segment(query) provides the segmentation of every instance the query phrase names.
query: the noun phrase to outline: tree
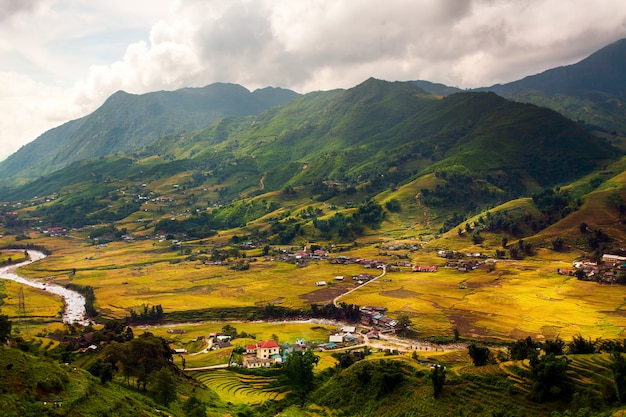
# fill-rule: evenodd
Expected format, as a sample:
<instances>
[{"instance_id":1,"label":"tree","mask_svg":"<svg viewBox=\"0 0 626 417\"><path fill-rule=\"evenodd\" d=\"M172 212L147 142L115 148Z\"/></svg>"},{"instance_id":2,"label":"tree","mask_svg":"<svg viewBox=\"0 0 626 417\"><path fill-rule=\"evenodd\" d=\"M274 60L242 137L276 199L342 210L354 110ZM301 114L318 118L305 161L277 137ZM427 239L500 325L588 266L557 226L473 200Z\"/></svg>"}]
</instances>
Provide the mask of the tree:
<instances>
[{"instance_id":1,"label":"tree","mask_svg":"<svg viewBox=\"0 0 626 417\"><path fill-rule=\"evenodd\" d=\"M392 199L391 199L385 203L385 207L388 211L393 212L397 212L401 211L401 205L400 201L394 198Z\"/></svg>"},{"instance_id":2,"label":"tree","mask_svg":"<svg viewBox=\"0 0 626 417\"><path fill-rule=\"evenodd\" d=\"M482 243L483 239L480 234L480 231L478 230L474 230L471 236L472 242L477 245L481 243Z\"/></svg>"},{"instance_id":3,"label":"tree","mask_svg":"<svg viewBox=\"0 0 626 417\"><path fill-rule=\"evenodd\" d=\"M557 357L551 353L540 358L535 356L530 359L532 387L532 396L536 401L541 402L548 400L556 399L569 393L570 385L570 380L567 371L569 364L568 357L562 356Z\"/></svg>"},{"instance_id":4,"label":"tree","mask_svg":"<svg viewBox=\"0 0 626 417\"><path fill-rule=\"evenodd\" d=\"M397 320L397 326L400 330L405 337L412 324L410 317L407 315L400 315Z\"/></svg>"},{"instance_id":5,"label":"tree","mask_svg":"<svg viewBox=\"0 0 626 417\"><path fill-rule=\"evenodd\" d=\"M539 344L533 342L531 337L529 336L525 339L520 339L516 341L513 345L509 346L509 355L511 360L522 360L527 359L532 356L537 354L537 349L539 348Z\"/></svg>"},{"instance_id":6,"label":"tree","mask_svg":"<svg viewBox=\"0 0 626 417\"><path fill-rule=\"evenodd\" d=\"M574 336L571 342L567 344L570 354L588 354L595 353L596 349L595 348L595 342L591 341L591 339L586 340L579 334Z\"/></svg>"},{"instance_id":7,"label":"tree","mask_svg":"<svg viewBox=\"0 0 626 417\"><path fill-rule=\"evenodd\" d=\"M93 375L98 377L103 385L112 380L114 371L113 366L110 362L103 361L101 358L98 358L87 370Z\"/></svg>"},{"instance_id":8,"label":"tree","mask_svg":"<svg viewBox=\"0 0 626 417\"><path fill-rule=\"evenodd\" d=\"M137 386L145 390L150 374L157 371L166 366L172 361L172 352L165 339L154 336L152 333L146 332L129 342L130 347L124 366L131 369L131 374L137 378Z\"/></svg>"},{"instance_id":9,"label":"tree","mask_svg":"<svg viewBox=\"0 0 626 417\"><path fill-rule=\"evenodd\" d=\"M287 357L283 369L285 375L289 381L292 389L292 392L303 400L308 392L312 390L314 383L313 367L319 362L319 357L313 353L312 349L308 349L304 352L292 352Z\"/></svg>"},{"instance_id":10,"label":"tree","mask_svg":"<svg viewBox=\"0 0 626 417\"><path fill-rule=\"evenodd\" d=\"M188 398L188 400L184 402L183 406L183 410L185 414L185 417L206 417L206 406L197 398L192 396Z\"/></svg>"},{"instance_id":11,"label":"tree","mask_svg":"<svg viewBox=\"0 0 626 417\"><path fill-rule=\"evenodd\" d=\"M578 280L585 280L587 279L587 275L583 269L576 269L575 274L574 274Z\"/></svg>"},{"instance_id":12,"label":"tree","mask_svg":"<svg viewBox=\"0 0 626 417\"><path fill-rule=\"evenodd\" d=\"M222 333L223 331L224 335L231 336L232 339L236 338L238 333L236 328L229 324L227 324L222 327Z\"/></svg>"},{"instance_id":13,"label":"tree","mask_svg":"<svg viewBox=\"0 0 626 417\"><path fill-rule=\"evenodd\" d=\"M12 323L9 319L9 315L0 315L0 343L5 341L8 336L10 335L12 327Z\"/></svg>"},{"instance_id":14,"label":"tree","mask_svg":"<svg viewBox=\"0 0 626 417\"><path fill-rule=\"evenodd\" d=\"M363 203L359 206L358 211L354 216L356 220L374 229L377 229L383 221L385 212L382 206L373 200L371 199Z\"/></svg>"},{"instance_id":15,"label":"tree","mask_svg":"<svg viewBox=\"0 0 626 417\"><path fill-rule=\"evenodd\" d=\"M481 366L486 365L489 359L490 353L489 349L483 346L479 346L473 343L468 346L468 352L471 358L474 365L477 366Z\"/></svg>"},{"instance_id":16,"label":"tree","mask_svg":"<svg viewBox=\"0 0 626 417\"><path fill-rule=\"evenodd\" d=\"M164 367L150 375L151 385L151 390L157 402L162 405L167 406L176 399L176 380L171 371L168 368Z\"/></svg>"},{"instance_id":17,"label":"tree","mask_svg":"<svg viewBox=\"0 0 626 417\"><path fill-rule=\"evenodd\" d=\"M443 389L445 383L446 377L446 368L442 365L436 364L432 366L430 374L430 378L433 385L433 397L438 398Z\"/></svg>"},{"instance_id":18,"label":"tree","mask_svg":"<svg viewBox=\"0 0 626 417\"><path fill-rule=\"evenodd\" d=\"M626 360L622 354L618 352L613 352L611 355L611 369L613 374L617 398L620 403L626 401Z\"/></svg>"},{"instance_id":19,"label":"tree","mask_svg":"<svg viewBox=\"0 0 626 417\"><path fill-rule=\"evenodd\" d=\"M552 246L555 251L559 251L562 250L564 244L564 240L563 239L561 236L558 236L552 240Z\"/></svg>"},{"instance_id":20,"label":"tree","mask_svg":"<svg viewBox=\"0 0 626 417\"><path fill-rule=\"evenodd\" d=\"M107 344L103 352L103 360L111 364L113 370L118 371L121 365L123 374L126 377L127 385L130 386L130 376L132 375L133 367L129 360L129 351L130 343L120 343L113 340L111 343Z\"/></svg>"},{"instance_id":21,"label":"tree","mask_svg":"<svg viewBox=\"0 0 626 417\"><path fill-rule=\"evenodd\" d=\"M542 348L545 354L553 353L555 355L563 355L563 349L565 345L564 341L557 336L556 339L552 340L548 339L542 344Z\"/></svg>"}]
</instances>

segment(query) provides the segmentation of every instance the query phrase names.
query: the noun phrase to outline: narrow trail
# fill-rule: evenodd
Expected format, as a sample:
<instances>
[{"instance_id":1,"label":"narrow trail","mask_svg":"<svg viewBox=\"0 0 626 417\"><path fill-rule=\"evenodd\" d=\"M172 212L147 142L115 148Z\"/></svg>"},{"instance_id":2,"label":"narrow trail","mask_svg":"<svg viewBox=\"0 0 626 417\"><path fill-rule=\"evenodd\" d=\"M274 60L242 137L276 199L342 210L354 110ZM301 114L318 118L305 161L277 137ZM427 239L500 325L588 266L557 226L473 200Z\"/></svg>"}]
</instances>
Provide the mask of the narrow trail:
<instances>
[{"instance_id":1,"label":"narrow trail","mask_svg":"<svg viewBox=\"0 0 626 417\"><path fill-rule=\"evenodd\" d=\"M259 182L260 190L263 191L265 187L264 182L265 176L266 178L266 176L265 172L261 178L260 178Z\"/></svg>"},{"instance_id":2,"label":"narrow trail","mask_svg":"<svg viewBox=\"0 0 626 417\"><path fill-rule=\"evenodd\" d=\"M333 303L335 307L339 307L338 302L339 299L375 281L384 276L385 276L386 272L386 265L382 264L382 272L381 274L362 284L346 292L339 295L333 299Z\"/></svg>"}]
</instances>

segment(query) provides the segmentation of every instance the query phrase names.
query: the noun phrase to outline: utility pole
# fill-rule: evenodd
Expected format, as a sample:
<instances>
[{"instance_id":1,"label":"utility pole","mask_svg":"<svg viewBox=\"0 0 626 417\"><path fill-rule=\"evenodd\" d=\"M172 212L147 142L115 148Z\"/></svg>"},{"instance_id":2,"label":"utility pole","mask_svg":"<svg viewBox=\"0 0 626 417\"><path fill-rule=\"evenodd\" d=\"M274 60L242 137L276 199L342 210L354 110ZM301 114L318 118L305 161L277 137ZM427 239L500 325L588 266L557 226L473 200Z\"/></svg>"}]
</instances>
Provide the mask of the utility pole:
<instances>
[{"instance_id":1,"label":"utility pole","mask_svg":"<svg viewBox=\"0 0 626 417\"><path fill-rule=\"evenodd\" d=\"M29 335L28 319L27 316L25 304L25 298L23 288L23 286L20 286L18 294L18 320L21 328L24 323L26 330L26 334Z\"/></svg>"}]
</instances>

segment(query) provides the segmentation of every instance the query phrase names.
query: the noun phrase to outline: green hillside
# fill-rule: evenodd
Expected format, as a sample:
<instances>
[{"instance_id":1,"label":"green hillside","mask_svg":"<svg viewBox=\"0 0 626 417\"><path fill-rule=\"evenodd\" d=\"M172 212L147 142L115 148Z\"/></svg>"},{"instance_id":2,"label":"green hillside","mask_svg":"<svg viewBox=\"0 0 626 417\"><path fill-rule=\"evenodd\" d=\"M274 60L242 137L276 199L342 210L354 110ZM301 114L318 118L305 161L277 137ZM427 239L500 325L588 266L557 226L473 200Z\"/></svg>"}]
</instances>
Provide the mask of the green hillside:
<instances>
[{"instance_id":1,"label":"green hillside","mask_svg":"<svg viewBox=\"0 0 626 417\"><path fill-rule=\"evenodd\" d=\"M623 75L623 69L626 64L625 60L626 40L622 39L601 49L578 63L548 70L540 74L529 76L521 80L502 85L496 85L478 90L493 91L507 98L522 102L532 103L551 108L576 121L590 130L598 132L610 138L617 145L624 149L624 138L626 134L626 114L623 109L626 98L626 86Z\"/></svg>"},{"instance_id":2,"label":"green hillside","mask_svg":"<svg viewBox=\"0 0 626 417\"><path fill-rule=\"evenodd\" d=\"M492 93L459 93L440 99L409 83L393 83L370 79L352 89L308 94L255 116L222 118L207 129L164 137L131 155L106 157L78 162L66 168L4 193L7 200L54 196L55 200L37 209L34 214L50 223L66 224L71 217L74 226L121 220L140 208L144 199L175 193L190 195L185 202L199 210L214 204L227 204L242 198L249 198L287 189L339 206L402 187L405 202L420 194L420 203L438 213L433 228L449 228L446 217L454 213L462 219L487 207L572 181L617 158L618 152L604 141L591 135L574 123L553 111L535 106L508 101ZM221 208L213 214L224 223L214 226L220 228L241 224L242 220L232 221L239 211ZM258 210L256 215L245 217L244 223L269 212ZM282 206L284 201L277 201L271 211ZM414 200L404 208L411 210Z\"/></svg>"},{"instance_id":3,"label":"green hillside","mask_svg":"<svg viewBox=\"0 0 626 417\"><path fill-rule=\"evenodd\" d=\"M217 83L201 88L187 88L170 92L164 91L135 95L120 91L114 94L99 108L91 114L48 131L0 163L0 178L24 178L31 179L53 172L74 162L90 158L134 151L168 134L179 133L205 127L226 115L240 115L255 114L295 98L299 94L279 88L266 88L251 92L239 85Z\"/></svg>"}]
</instances>

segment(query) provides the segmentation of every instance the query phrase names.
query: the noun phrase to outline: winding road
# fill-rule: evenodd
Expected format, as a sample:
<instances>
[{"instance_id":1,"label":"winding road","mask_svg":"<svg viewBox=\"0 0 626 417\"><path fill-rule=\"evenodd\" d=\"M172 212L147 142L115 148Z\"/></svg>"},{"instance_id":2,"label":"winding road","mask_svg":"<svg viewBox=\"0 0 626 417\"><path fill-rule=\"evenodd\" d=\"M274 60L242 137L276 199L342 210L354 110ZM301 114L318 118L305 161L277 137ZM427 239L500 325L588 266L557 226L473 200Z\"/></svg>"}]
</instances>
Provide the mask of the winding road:
<instances>
[{"instance_id":1,"label":"winding road","mask_svg":"<svg viewBox=\"0 0 626 417\"><path fill-rule=\"evenodd\" d=\"M44 282L37 279L30 279L19 276L16 272L18 268L42 259L47 256L41 252L32 250L27 250L30 260L0 268L0 279L5 279L14 281L18 283L36 288L45 290L62 298L64 303L63 322L67 324L77 324L85 326L90 323L87 317L85 307L85 299L83 295L75 291L70 290L57 284Z\"/></svg>"}]
</instances>

